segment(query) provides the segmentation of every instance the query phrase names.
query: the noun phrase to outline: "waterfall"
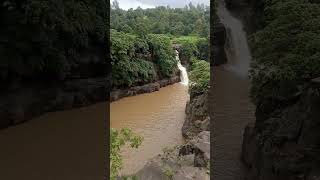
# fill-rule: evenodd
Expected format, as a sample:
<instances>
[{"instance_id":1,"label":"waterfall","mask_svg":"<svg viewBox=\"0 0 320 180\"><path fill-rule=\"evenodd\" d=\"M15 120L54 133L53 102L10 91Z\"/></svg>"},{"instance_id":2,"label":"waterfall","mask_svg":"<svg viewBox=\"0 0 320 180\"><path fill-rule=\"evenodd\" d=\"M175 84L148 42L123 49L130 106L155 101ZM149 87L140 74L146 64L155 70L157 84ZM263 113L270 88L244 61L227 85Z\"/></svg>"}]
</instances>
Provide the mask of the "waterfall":
<instances>
[{"instance_id":1,"label":"waterfall","mask_svg":"<svg viewBox=\"0 0 320 180\"><path fill-rule=\"evenodd\" d=\"M179 53L176 49L176 55L177 65L180 71L180 75L181 83L182 84L187 86L189 81L187 72L185 67L183 66L182 65L179 58Z\"/></svg>"},{"instance_id":2,"label":"waterfall","mask_svg":"<svg viewBox=\"0 0 320 180\"><path fill-rule=\"evenodd\" d=\"M217 13L221 21L225 26L227 30L227 34L226 50L228 58L228 63L225 68L227 68L234 72L238 73L240 75L247 76L250 64L251 59L251 55L247 40L247 36L242 23L240 20L232 16L232 14L227 10L225 6L225 2L222 0L220 0L218 8Z\"/></svg>"}]
</instances>

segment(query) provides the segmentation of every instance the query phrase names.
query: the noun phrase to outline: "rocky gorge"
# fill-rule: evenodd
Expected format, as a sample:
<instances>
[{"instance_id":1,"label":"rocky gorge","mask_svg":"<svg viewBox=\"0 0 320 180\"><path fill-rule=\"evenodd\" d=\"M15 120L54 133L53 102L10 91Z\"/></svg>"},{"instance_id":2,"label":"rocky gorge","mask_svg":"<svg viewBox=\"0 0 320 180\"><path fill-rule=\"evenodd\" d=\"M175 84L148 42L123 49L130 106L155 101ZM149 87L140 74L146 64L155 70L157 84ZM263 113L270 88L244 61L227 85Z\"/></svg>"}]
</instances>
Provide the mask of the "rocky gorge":
<instances>
[{"instance_id":1,"label":"rocky gorge","mask_svg":"<svg viewBox=\"0 0 320 180\"><path fill-rule=\"evenodd\" d=\"M271 97L262 91L257 93L263 97L255 101L256 106L255 115L255 121L247 125L243 134L242 151L242 160L248 168L244 179L249 180L314 180L320 178L319 169L319 112L320 108L319 87L319 79L316 72L312 76L299 81L290 82L289 80L277 82L273 87L278 86L283 88L282 91L287 93L279 96L275 89ZM266 1L250 1L244 0L240 1L226 0L227 7L235 14L241 18L246 26L246 30L249 34L253 34L264 28L263 19L267 12L276 11L277 3L268 11L263 10L267 5ZM311 8L318 6L317 1L303 2L296 2L284 1L281 5L287 9L297 6L307 6L306 3ZM298 10L298 13L292 17L299 21L302 16ZM288 35L288 37L284 37L281 42L292 42L288 40L292 37ZM306 33L307 29L303 29L296 37ZM284 22L277 25L280 27L273 27L273 29L281 29ZM300 64L299 69L304 69L307 67ZM270 88L265 81L264 89ZM277 49L277 53L281 53L281 49ZM257 46L255 46L254 53L257 51ZM275 37L270 37L271 42L276 45L271 39ZM288 17L280 17L284 20ZM281 32L287 30L282 28ZM289 87L284 84L291 84ZM303 49L300 45L298 49ZM280 67L280 63L275 65ZM299 86L298 90L294 87ZM287 64L288 67L293 64ZM308 70L307 73L312 73Z\"/></svg>"},{"instance_id":2,"label":"rocky gorge","mask_svg":"<svg viewBox=\"0 0 320 180\"><path fill-rule=\"evenodd\" d=\"M138 179L153 180L161 180L168 179L183 180L190 179L209 180L210 178L210 138L210 118L208 112L208 94L206 93L194 97L190 97L190 100L187 104L186 109L186 118L182 129L182 133L186 140L185 144L174 147L165 148L163 153L153 158L139 171L135 175Z\"/></svg>"},{"instance_id":3,"label":"rocky gorge","mask_svg":"<svg viewBox=\"0 0 320 180\"><path fill-rule=\"evenodd\" d=\"M319 169L319 130L320 104L319 89L320 85L319 78L312 79L305 91L292 98L288 106L281 110L275 111L265 118L258 118L255 123L247 126L244 133L243 150L242 158L250 169L246 179L251 180L263 180L272 179L276 180L293 179L315 180L320 178ZM261 114L257 112L258 117ZM269 108L267 107L259 107L262 108Z\"/></svg>"}]
</instances>

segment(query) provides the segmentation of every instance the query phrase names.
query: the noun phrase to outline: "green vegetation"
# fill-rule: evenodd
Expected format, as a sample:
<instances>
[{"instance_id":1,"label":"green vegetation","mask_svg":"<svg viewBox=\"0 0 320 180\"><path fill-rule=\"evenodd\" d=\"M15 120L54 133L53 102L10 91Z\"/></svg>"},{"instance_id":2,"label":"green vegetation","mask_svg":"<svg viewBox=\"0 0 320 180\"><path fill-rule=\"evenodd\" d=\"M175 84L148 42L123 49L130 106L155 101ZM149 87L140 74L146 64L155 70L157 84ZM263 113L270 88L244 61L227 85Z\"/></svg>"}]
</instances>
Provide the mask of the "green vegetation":
<instances>
[{"instance_id":1,"label":"green vegetation","mask_svg":"<svg viewBox=\"0 0 320 180\"><path fill-rule=\"evenodd\" d=\"M190 83L190 90L189 88L190 96L192 97L196 95L201 94L207 91L208 91L209 87L210 77L210 63L206 62L208 61L200 60L196 59L198 58L193 57L190 62L191 66L190 70L190 74L189 78L191 82Z\"/></svg>"},{"instance_id":2,"label":"green vegetation","mask_svg":"<svg viewBox=\"0 0 320 180\"><path fill-rule=\"evenodd\" d=\"M123 177L123 180L139 180L136 176L132 176L130 177Z\"/></svg>"},{"instance_id":3,"label":"green vegetation","mask_svg":"<svg viewBox=\"0 0 320 180\"><path fill-rule=\"evenodd\" d=\"M129 129L125 128L125 129L118 130L111 128L110 131L110 143L111 141L110 148L110 173L110 178L111 180L115 180L117 178L119 170L121 169L123 164L122 159L120 152L120 148L126 144L126 143L130 143L131 148L137 148L141 145L142 139L142 137L133 134L133 132Z\"/></svg>"},{"instance_id":4,"label":"green vegetation","mask_svg":"<svg viewBox=\"0 0 320 180\"><path fill-rule=\"evenodd\" d=\"M165 35L148 34L145 38L141 38L136 35L116 31L112 29L111 34L111 53L112 75L112 83L113 87L129 87L135 85L139 85L148 83L153 81L157 78L161 78L170 77L178 72L174 52L170 42L170 38Z\"/></svg>"},{"instance_id":5,"label":"green vegetation","mask_svg":"<svg viewBox=\"0 0 320 180\"><path fill-rule=\"evenodd\" d=\"M293 0L284 0L280 1L273 0L269 1L263 1L265 5L262 22L261 24L265 24L264 28L255 33L250 39L253 55L252 69L250 73L252 80L252 85L251 94L254 101L257 104L265 102L280 102L288 99L301 91L310 79L320 76L320 6L319 1Z\"/></svg>"},{"instance_id":6,"label":"green vegetation","mask_svg":"<svg viewBox=\"0 0 320 180\"><path fill-rule=\"evenodd\" d=\"M168 166L166 166L163 168L163 172L169 179L173 179L174 174L175 174L172 168Z\"/></svg>"},{"instance_id":7,"label":"green vegetation","mask_svg":"<svg viewBox=\"0 0 320 180\"><path fill-rule=\"evenodd\" d=\"M89 74L81 71L81 57L93 51L103 54L105 51L105 34L107 27L107 5L105 0L85 0L81 1L63 0L22 0L18 1L12 0L6 0L0 4L1 17L0 26L0 60L0 80L3 82L17 80L54 79L62 79L69 78L76 75L83 76L88 76ZM86 62L86 66L91 65L99 67L93 75L103 74L106 67L106 62L103 56L95 61Z\"/></svg>"},{"instance_id":8,"label":"green vegetation","mask_svg":"<svg viewBox=\"0 0 320 180\"><path fill-rule=\"evenodd\" d=\"M130 9L127 11L120 9L118 3L115 1L112 6L111 13L111 28L116 30L121 31L128 33L138 34L145 35L149 33L154 34L170 34L175 36L179 36L198 35L202 37L209 37L209 26L210 12L208 6L200 5L195 6L191 3L184 8L156 7L158 8L148 9L144 10L140 8L134 9L136 10Z\"/></svg>"},{"instance_id":9,"label":"green vegetation","mask_svg":"<svg viewBox=\"0 0 320 180\"><path fill-rule=\"evenodd\" d=\"M197 36L182 36L175 38L171 41L175 44L179 44L181 45L181 49L180 58L189 62L192 56L193 57L194 56L204 60L209 61L209 43L208 38L204 38Z\"/></svg>"},{"instance_id":10,"label":"green vegetation","mask_svg":"<svg viewBox=\"0 0 320 180\"><path fill-rule=\"evenodd\" d=\"M208 59L209 44L208 40L209 26L209 16L210 18L209 8L202 5L195 6L191 4L184 8L157 7L152 9L143 9L139 8L126 11L119 8L117 1L114 1L111 9L111 49L112 78L112 88L125 88L150 83L165 78L169 78L175 76L178 72L177 63L173 49L173 44L181 44L180 58L182 61L189 62L191 57L195 56L201 59Z\"/></svg>"},{"instance_id":11,"label":"green vegetation","mask_svg":"<svg viewBox=\"0 0 320 180\"><path fill-rule=\"evenodd\" d=\"M149 34L148 36L147 36L150 43L151 53L155 56L152 58L154 58L156 62L159 66L160 72L163 77L170 77L171 75L172 74L176 72L177 64L176 59L175 61L175 56L170 39L170 38L164 35Z\"/></svg>"}]
</instances>

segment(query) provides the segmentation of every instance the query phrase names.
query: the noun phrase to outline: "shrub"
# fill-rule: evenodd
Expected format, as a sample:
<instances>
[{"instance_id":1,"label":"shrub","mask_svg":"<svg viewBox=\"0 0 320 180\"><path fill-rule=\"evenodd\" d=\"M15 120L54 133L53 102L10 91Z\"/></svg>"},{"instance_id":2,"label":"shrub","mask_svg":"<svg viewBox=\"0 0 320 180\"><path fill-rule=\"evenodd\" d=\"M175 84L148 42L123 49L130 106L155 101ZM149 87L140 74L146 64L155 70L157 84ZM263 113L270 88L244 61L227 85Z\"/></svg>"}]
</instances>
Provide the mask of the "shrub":
<instances>
[{"instance_id":1,"label":"shrub","mask_svg":"<svg viewBox=\"0 0 320 180\"><path fill-rule=\"evenodd\" d=\"M169 77L177 71L177 62L175 59L175 55L171 44L170 37L166 36L167 35L155 34L149 34L148 36L148 40L151 51L154 56L155 57L153 57L156 63L159 67L160 71L162 77Z\"/></svg>"},{"instance_id":2,"label":"shrub","mask_svg":"<svg viewBox=\"0 0 320 180\"><path fill-rule=\"evenodd\" d=\"M110 174L110 178L111 180L115 180L117 178L119 170L121 169L123 165L122 158L120 152L121 147L125 145L126 143L130 143L131 148L138 148L141 144L143 139L139 136L133 134L133 132L129 129L125 128L125 129L118 130L111 128L110 135L110 169L111 173Z\"/></svg>"},{"instance_id":3,"label":"shrub","mask_svg":"<svg viewBox=\"0 0 320 180\"><path fill-rule=\"evenodd\" d=\"M180 44L182 45L180 55L182 59L189 61L192 56L194 56L200 59L207 60L208 62L209 58L209 42L207 38L203 38L196 36L181 36L181 37L173 39L173 43Z\"/></svg>"},{"instance_id":4,"label":"shrub","mask_svg":"<svg viewBox=\"0 0 320 180\"><path fill-rule=\"evenodd\" d=\"M199 60L192 56L190 64L191 65L189 74L190 83L190 87L189 92L190 90L190 96L192 96L206 92L209 88L210 76L210 64L207 62L203 60Z\"/></svg>"}]
</instances>

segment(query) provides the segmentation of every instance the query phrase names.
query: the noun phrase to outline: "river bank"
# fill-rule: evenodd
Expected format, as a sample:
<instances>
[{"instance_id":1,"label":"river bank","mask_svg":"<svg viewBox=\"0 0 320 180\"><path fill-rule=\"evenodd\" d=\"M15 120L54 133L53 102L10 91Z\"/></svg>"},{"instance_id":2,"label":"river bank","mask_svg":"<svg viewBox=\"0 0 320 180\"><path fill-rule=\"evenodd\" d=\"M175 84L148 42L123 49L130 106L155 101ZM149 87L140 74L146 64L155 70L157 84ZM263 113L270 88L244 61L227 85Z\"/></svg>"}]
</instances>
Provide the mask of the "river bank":
<instances>
[{"instance_id":1,"label":"river bank","mask_svg":"<svg viewBox=\"0 0 320 180\"><path fill-rule=\"evenodd\" d=\"M146 84L140 86L136 86L125 89L120 89L112 90L110 94L110 100L111 102L116 101L122 98L127 97L133 96L145 93L151 93L157 91L159 91L160 88L180 82L181 80L179 75L173 77L172 78L159 80L155 82Z\"/></svg>"},{"instance_id":2,"label":"river bank","mask_svg":"<svg viewBox=\"0 0 320 180\"><path fill-rule=\"evenodd\" d=\"M82 107L106 101L108 96L106 94L109 87L107 82L107 78L103 77L93 78L77 79L54 83L41 83L37 82L27 85L21 84L14 89L0 94L0 129L20 124L49 112L67 110L69 109Z\"/></svg>"}]
</instances>

